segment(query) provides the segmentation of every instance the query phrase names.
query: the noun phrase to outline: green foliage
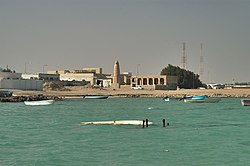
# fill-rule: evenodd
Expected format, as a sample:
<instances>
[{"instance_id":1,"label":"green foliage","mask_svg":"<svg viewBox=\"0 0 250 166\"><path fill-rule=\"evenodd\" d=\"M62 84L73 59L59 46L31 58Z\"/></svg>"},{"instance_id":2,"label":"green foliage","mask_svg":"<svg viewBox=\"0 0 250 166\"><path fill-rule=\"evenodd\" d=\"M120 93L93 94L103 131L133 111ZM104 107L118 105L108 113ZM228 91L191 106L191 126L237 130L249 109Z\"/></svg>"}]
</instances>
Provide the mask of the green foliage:
<instances>
[{"instance_id":1,"label":"green foliage","mask_svg":"<svg viewBox=\"0 0 250 166\"><path fill-rule=\"evenodd\" d=\"M179 67L174 66L169 64L168 66L163 69L162 68L161 75L177 76L178 78L178 84L179 88L192 89L192 88L197 89L199 87L203 87L203 85L199 78L199 75L194 73L190 71L188 71Z\"/></svg>"},{"instance_id":2,"label":"green foliage","mask_svg":"<svg viewBox=\"0 0 250 166\"><path fill-rule=\"evenodd\" d=\"M15 69L13 72L12 70L7 68L8 69L2 69L2 72L6 72L15 73Z\"/></svg>"}]
</instances>

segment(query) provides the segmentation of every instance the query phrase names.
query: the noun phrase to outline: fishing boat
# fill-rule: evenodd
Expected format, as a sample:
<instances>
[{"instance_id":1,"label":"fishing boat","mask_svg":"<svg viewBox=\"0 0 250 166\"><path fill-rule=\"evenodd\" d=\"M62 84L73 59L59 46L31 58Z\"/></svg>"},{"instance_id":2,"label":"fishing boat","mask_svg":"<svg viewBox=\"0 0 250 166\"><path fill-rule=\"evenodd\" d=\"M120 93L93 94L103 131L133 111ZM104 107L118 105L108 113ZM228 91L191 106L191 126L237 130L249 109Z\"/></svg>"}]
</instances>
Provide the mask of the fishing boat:
<instances>
[{"instance_id":1,"label":"fishing boat","mask_svg":"<svg viewBox=\"0 0 250 166\"><path fill-rule=\"evenodd\" d=\"M222 99L218 98L206 98L202 99L193 99L195 100L191 99L184 99L184 102L189 103L217 103Z\"/></svg>"},{"instance_id":2,"label":"fishing boat","mask_svg":"<svg viewBox=\"0 0 250 166\"><path fill-rule=\"evenodd\" d=\"M54 100L40 100L38 101L24 101L24 104L27 105L34 106L45 105L49 105L54 103Z\"/></svg>"},{"instance_id":3,"label":"fishing boat","mask_svg":"<svg viewBox=\"0 0 250 166\"><path fill-rule=\"evenodd\" d=\"M84 96L84 99L106 99L110 96L106 95L88 95Z\"/></svg>"},{"instance_id":4,"label":"fishing boat","mask_svg":"<svg viewBox=\"0 0 250 166\"><path fill-rule=\"evenodd\" d=\"M244 106L250 106L250 99L241 99L241 104Z\"/></svg>"}]
</instances>

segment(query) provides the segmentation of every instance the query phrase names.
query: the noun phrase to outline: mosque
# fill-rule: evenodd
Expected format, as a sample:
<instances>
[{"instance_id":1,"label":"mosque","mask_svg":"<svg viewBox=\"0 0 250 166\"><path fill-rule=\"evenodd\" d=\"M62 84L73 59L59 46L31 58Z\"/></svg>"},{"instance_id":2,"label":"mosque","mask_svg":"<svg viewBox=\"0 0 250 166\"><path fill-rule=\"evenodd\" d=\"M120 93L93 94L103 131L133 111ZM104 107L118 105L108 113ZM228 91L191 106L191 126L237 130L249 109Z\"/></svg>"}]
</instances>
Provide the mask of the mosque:
<instances>
[{"instance_id":1,"label":"mosque","mask_svg":"<svg viewBox=\"0 0 250 166\"><path fill-rule=\"evenodd\" d=\"M114 69L112 74L105 74L102 72L102 68L85 68L78 70L60 70L48 71L47 74L59 74L60 76L60 80L63 81L84 81L90 85L94 87L110 87L115 88L113 89L119 88L122 86L128 86L133 87L140 86L146 89L166 90L171 89L176 89L177 87L177 77L175 76L158 75L138 76L134 76L129 72L125 72L121 73L120 69L120 65L118 61L115 61L114 65Z\"/></svg>"}]
</instances>

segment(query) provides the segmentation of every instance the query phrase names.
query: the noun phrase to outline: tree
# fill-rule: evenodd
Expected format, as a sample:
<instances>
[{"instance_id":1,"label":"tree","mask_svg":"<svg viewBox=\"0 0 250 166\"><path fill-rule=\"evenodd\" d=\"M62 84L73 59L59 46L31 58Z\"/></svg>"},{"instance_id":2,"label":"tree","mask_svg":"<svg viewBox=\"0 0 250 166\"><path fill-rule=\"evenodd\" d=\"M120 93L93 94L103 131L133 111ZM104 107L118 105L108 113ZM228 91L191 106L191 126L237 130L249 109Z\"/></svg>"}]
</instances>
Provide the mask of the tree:
<instances>
[{"instance_id":1,"label":"tree","mask_svg":"<svg viewBox=\"0 0 250 166\"><path fill-rule=\"evenodd\" d=\"M178 83L177 83L180 88L191 89L196 89L203 86L202 83L199 78L199 75L187 70L183 69L179 68L181 67L174 66L169 64L168 66L163 69L162 68L161 75L176 76L177 76Z\"/></svg>"}]
</instances>

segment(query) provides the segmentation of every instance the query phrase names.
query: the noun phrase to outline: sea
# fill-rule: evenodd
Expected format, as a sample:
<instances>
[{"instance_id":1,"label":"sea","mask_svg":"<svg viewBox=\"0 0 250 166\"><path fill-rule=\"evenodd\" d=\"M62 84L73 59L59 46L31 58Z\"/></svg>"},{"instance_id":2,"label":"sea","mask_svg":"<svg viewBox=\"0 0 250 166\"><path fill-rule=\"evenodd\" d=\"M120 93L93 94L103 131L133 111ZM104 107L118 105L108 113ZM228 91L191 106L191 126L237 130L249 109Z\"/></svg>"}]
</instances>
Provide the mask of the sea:
<instances>
[{"instance_id":1,"label":"sea","mask_svg":"<svg viewBox=\"0 0 250 166\"><path fill-rule=\"evenodd\" d=\"M250 165L250 107L241 106L240 99L236 98L224 98L218 103L185 103L172 98L168 103L160 98L110 98L102 100L66 99L62 101L56 101L53 105L43 106L25 106L24 103L0 103L0 166L118 166L245 166ZM134 120L144 120L147 119L155 124L146 127L131 125L84 125L80 122L97 121ZM163 127L163 118L170 126Z\"/></svg>"}]
</instances>

